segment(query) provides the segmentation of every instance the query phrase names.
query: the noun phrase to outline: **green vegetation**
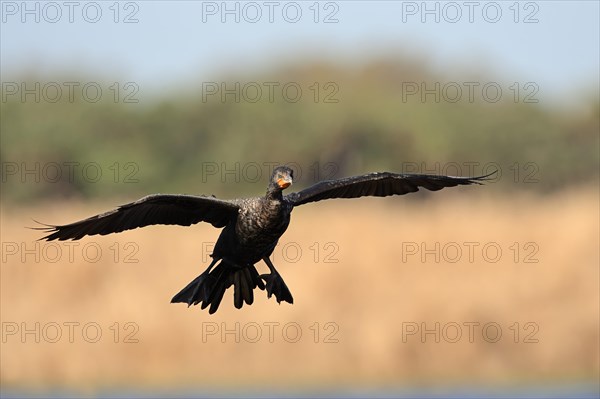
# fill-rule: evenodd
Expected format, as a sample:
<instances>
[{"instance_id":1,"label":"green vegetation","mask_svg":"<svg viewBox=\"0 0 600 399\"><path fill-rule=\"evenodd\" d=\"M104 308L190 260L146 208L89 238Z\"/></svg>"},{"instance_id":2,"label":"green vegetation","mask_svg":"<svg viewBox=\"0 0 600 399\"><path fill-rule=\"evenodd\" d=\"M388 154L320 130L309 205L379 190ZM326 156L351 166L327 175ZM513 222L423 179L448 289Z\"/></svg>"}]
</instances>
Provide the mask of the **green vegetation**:
<instances>
[{"instance_id":1,"label":"green vegetation","mask_svg":"<svg viewBox=\"0 0 600 399\"><path fill-rule=\"evenodd\" d=\"M302 186L318 178L335 177L377 170L458 174L480 174L500 166L502 176L494 189L499 191L524 190L551 192L571 185L598 182L600 112L597 98L591 101L587 112L561 112L541 103L525 103L525 96L532 92L522 87L516 102L509 84L500 84L504 95L495 103L482 97L482 85L495 79L478 78L473 100L469 102L467 86L453 78L436 76L421 65L397 61L381 61L359 69L312 65L301 68L285 68L270 74L227 78L227 88L232 89L240 81L239 103L231 93L222 100L220 93L202 95L202 82L190 82L187 89L165 93L162 98L147 99L142 86L136 96L140 103L123 103L124 94L115 103L110 83L102 84L104 94L101 101L92 104L78 96L71 103L65 94L56 104L42 100L37 104L30 95L24 103L18 95L3 96L1 118L2 201L33 201L70 197L134 196L157 192L213 193L220 196L261 193L270 164L293 162L302 168ZM430 91L439 82L439 103L431 93L422 100L421 93L409 94L423 82ZM295 87L301 87L302 97L294 103ZM266 82L278 82L269 99L269 86ZM454 103L457 85L462 89L462 96ZM262 91L262 97L254 103L257 85ZM287 100L281 88L290 82ZM256 179L258 186L248 187ZM264 175L257 180L257 171Z\"/></svg>"}]
</instances>

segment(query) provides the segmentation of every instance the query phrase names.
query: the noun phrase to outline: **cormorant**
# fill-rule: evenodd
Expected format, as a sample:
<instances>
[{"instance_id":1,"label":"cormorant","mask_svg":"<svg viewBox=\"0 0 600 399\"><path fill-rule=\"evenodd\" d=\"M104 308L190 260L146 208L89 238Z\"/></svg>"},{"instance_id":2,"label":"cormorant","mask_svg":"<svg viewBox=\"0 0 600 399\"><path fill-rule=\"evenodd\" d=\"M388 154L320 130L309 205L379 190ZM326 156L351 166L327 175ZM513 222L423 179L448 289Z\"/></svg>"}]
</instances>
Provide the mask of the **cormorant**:
<instances>
[{"instance_id":1,"label":"cormorant","mask_svg":"<svg viewBox=\"0 0 600 399\"><path fill-rule=\"evenodd\" d=\"M206 270L172 298L171 303L181 302L190 305L201 304L202 310L210 305L209 314L216 312L226 290L234 285L234 307L241 308L244 302L249 305L253 303L254 288L266 289L268 298L275 295L277 301L294 302L291 293L269 258L280 238L289 225L291 213L294 207L321 200L337 198L354 198L366 196L382 197L416 192L421 187L431 191L462 185L478 184L491 175L467 178L435 175L411 174L398 174L387 172L373 173L335 180L322 181L304 190L286 195L281 192L293 183L293 170L284 166L274 168L265 197L224 200L212 196L172 195L155 194L98 215L66 225L46 225L37 229L50 233L41 239L49 240L77 240L87 235L104 235L156 224L189 226L199 222L207 222L218 228L223 228L211 256L212 261ZM259 275L254 265L262 259L270 270L269 274Z\"/></svg>"}]
</instances>

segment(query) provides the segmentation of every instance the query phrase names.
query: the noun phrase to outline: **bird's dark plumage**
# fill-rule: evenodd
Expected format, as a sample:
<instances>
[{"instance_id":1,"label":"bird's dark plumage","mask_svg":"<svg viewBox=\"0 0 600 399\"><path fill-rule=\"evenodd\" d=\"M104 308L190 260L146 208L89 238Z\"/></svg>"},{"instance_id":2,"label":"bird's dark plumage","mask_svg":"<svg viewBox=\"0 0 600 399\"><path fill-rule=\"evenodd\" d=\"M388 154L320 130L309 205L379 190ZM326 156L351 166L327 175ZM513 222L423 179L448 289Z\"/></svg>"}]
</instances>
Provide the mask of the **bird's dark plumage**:
<instances>
[{"instance_id":1,"label":"bird's dark plumage","mask_svg":"<svg viewBox=\"0 0 600 399\"><path fill-rule=\"evenodd\" d=\"M296 206L321 200L339 198L356 198L366 196L384 197L394 195L401 195L418 191L420 187L434 192L446 187L472 184L485 179L491 175L470 178L413 174L398 174L387 172L380 172L340 179L320 182L302 191L287 195L286 199Z\"/></svg>"},{"instance_id":2,"label":"bird's dark plumage","mask_svg":"<svg viewBox=\"0 0 600 399\"><path fill-rule=\"evenodd\" d=\"M187 226L200 222L207 222L218 228L223 228L212 255L213 260L204 272L173 297L172 302L182 302L191 305L201 304L202 310L209 306L209 313L214 313L218 308L227 289L234 285L234 307L239 308L254 301L254 288L266 290L269 298L274 294L278 302L294 303L291 293L269 258L282 235L288 227L292 210L296 206L327 199L371 196L380 197L405 194L418 191L420 187L433 191L460 185L478 184L493 174L471 178L429 175L383 173L374 173L341 179L320 182L304 190L284 196L281 192L291 185L293 180L293 171L286 167L279 167L274 170L265 196L230 200L221 200L211 196L171 195L151 195L108 212L66 225L46 225L36 228L50 233L41 239L49 240L78 240L87 235L104 235L151 225L176 225ZM269 274L259 275L254 265L261 260L265 261L270 270Z\"/></svg>"},{"instance_id":3,"label":"bird's dark plumage","mask_svg":"<svg viewBox=\"0 0 600 399\"><path fill-rule=\"evenodd\" d=\"M116 209L67 225L41 227L37 229L53 232L43 238L49 241L56 240L80 239L86 235L104 235L156 224L189 226L202 221L207 222L218 228L226 226L229 221L236 216L239 208L233 201L220 200L213 197L182 195L168 195L157 194L147 196L137 201L120 206Z\"/></svg>"}]
</instances>

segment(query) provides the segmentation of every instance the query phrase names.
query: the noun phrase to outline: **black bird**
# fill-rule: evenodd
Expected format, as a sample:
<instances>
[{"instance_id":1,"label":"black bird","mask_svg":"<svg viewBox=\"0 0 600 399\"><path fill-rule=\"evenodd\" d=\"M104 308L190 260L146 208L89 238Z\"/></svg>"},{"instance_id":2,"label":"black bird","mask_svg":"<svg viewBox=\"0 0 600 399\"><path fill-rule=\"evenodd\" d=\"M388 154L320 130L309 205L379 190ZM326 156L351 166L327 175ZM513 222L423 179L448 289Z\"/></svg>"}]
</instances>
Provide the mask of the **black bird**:
<instances>
[{"instance_id":1,"label":"black bird","mask_svg":"<svg viewBox=\"0 0 600 399\"><path fill-rule=\"evenodd\" d=\"M291 293L269 258L288 225L293 207L317 201L336 198L354 198L366 196L382 197L416 192L421 187L431 191L462 185L479 184L493 174L471 178L415 174L399 174L383 172L320 182L304 190L283 196L282 192L293 183L293 170L283 165L274 169L265 196L241 199L223 200L210 196L176 195L155 194L121 206L113 210L70 224L60 226L50 225L37 228L50 234L41 239L52 240L77 240L87 235L104 235L156 224L189 226L199 222L207 222L218 228L223 228L211 256L212 261L206 270L172 298L171 303L181 302L190 305L201 304L202 310L210 305L209 313L214 313L218 308L226 290L234 285L234 307L241 308L244 302L249 305L253 303L254 288L266 289L269 298L274 294L279 304L282 300L293 304ZM254 265L262 259L270 270L269 274L259 275Z\"/></svg>"}]
</instances>

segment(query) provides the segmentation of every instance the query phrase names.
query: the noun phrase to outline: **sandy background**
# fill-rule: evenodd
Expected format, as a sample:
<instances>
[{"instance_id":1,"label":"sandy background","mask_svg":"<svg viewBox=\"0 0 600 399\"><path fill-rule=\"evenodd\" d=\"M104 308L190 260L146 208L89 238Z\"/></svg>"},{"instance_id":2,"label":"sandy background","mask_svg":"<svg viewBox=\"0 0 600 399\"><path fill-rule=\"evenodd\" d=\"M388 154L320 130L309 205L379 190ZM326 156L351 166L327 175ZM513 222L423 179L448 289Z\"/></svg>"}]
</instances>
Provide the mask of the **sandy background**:
<instances>
[{"instance_id":1,"label":"sandy background","mask_svg":"<svg viewBox=\"0 0 600 399\"><path fill-rule=\"evenodd\" d=\"M291 225L275 253L274 261L295 297L295 305L279 304L257 290L255 304L237 311L233 306L233 292L228 290L217 314L168 303L170 298L205 268L209 246L219 235L211 226L175 227L152 227L105 237L87 237L70 251L65 244L34 243L40 234L22 227L32 225L31 218L51 223L66 223L101 212L121 202L104 204L60 203L32 208L2 209L1 317L2 321L1 380L3 388L45 390L58 387L89 393L108 388L187 389L271 389L290 385L299 388L342 387L349 388L441 384L498 385L590 382L596 380L599 372L599 266L598 193L592 190L542 196L489 197L468 188L436 194L418 201L397 198L323 202L295 209ZM423 328L433 331L422 336Z\"/></svg>"}]
</instances>

